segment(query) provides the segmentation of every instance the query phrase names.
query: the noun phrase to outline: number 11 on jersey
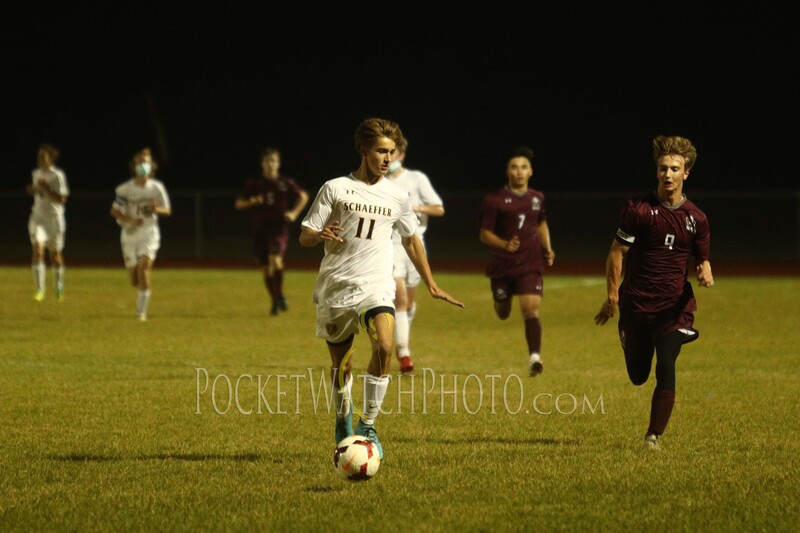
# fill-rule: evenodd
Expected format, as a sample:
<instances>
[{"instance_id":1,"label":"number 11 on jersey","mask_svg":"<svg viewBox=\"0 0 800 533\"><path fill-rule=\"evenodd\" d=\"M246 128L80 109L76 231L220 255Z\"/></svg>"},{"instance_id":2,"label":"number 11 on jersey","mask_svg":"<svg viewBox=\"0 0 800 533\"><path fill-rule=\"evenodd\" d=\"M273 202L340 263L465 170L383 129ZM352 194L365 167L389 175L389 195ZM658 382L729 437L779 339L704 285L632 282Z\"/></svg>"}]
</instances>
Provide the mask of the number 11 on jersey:
<instances>
[{"instance_id":1,"label":"number 11 on jersey","mask_svg":"<svg viewBox=\"0 0 800 533\"><path fill-rule=\"evenodd\" d=\"M359 221L355 237L362 238L361 234L363 229L365 219L363 217L359 217ZM369 227L367 231L367 235L363 238L367 239L371 239L373 231L375 224L375 219L369 219Z\"/></svg>"}]
</instances>

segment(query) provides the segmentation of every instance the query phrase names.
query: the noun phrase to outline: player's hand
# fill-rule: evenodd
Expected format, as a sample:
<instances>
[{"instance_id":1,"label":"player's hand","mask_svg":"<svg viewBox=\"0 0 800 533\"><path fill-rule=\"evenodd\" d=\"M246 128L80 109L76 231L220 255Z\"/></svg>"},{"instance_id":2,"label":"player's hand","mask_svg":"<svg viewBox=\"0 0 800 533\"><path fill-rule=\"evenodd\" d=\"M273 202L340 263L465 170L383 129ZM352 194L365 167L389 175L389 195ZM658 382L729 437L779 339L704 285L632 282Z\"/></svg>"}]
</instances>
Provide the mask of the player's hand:
<instances>
[{"instance_id":1,"label":"player's hand","mask_svg":"<svg viewBox=\"0 0 800 533\"><path fill-rule=\"evenodd\" d=\"M261 205L265 203L265 199L264 195L254 195L256 196L251 196L250 199L251 205Z\"/></svg>"},{"instance_id":2,"label":"player's hand","mask_svg":"<svg viewBox=\"0 0 800 533\"><path fill-rule=\"evenodd\" d=\"M714 280L710 264L708 261L704 261L704 262L696 266L697 278L700 286L711 288L714 284Z\"/></svg>"},{"instance_id":3,"label":"player's hand","mask_svg":"<svg viewBox=\"0 0 800 533\"><path fill-rule=\"evenodd\" d=\"M554 263L555 256L555 252L551 249L552 250L543 250L543 256L547 265L548 266L552 266Z\"/></svg>"},{"instance_id":4,"label":"player's hand","mask_svg":"<svg viewBox=\"0 0 800 533\"><path fill-rule=\"evenodd\" d=\"M328 225L318 234L320 239L324 241L345 242L341 237L337 234L345 229L339 225L339 221L335 221Z\"/></svg>"},{"instance_id":5,"label":"player's hand","mask_svg":"<svg viewBox=\"0 0 800 533\"><path fill-rule=\"evenodd\" d=\"M615 316L616 304L609 299L607 299L602 306L600 310L594 318L596 325L603 325L611 318Z\"/></svg>"},{"instance_id":6,"label":"player's hand","mask_svg":"<svg viewBox=\"0 0 800 533\"><path fill-rule=\"evenodd\" d=\"M506 243L503 250L514 253L519 249L520 245L520 241L517 235L514 235L510 240L506 241Z\"/></svg>"},{"instance_id":7,"label":"player's hand","mask_svg":"<svg viewBox=\"0 0 800 533\"><path fill-rule=\"evenodd\" d=\"M430 293L434 298L443 300L453 305L463 308L464 304L451 296L446 292L442 290L435 285L429 288Z\"/></svg>"}]
</instances>

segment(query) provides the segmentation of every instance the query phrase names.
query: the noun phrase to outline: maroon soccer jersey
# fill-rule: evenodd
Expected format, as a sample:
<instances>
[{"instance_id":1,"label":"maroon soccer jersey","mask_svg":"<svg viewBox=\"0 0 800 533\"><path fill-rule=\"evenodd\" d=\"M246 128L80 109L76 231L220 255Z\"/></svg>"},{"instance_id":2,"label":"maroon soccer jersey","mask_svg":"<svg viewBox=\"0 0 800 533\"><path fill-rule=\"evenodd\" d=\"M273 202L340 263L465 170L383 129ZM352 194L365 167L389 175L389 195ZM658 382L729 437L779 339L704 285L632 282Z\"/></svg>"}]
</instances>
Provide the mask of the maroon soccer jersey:
<instances>
[{"instance_id":1,"label":"maroon soccer jersey","mask_svg":"<svg viewBox=\"0 0 800 533\"><path fill-rule=\"evenodd\" d=\"M242 198L263 195L265 202L261 205L253 206L250 211L252 225L254 230L269 230L275 233L280 233L283 229L288 227L284 217L285 213L290 210L302 190L292 178L280 176L275 180L262 177L247 179L244 190L240 196Z\"/></svg>"},{"instance_id":2,"label":"maroon soccer jersey","mask_svg":"<svg viewBox=\"0 0 800 533\"><path fill-rule=\"evenodd\" d=\"M696 310L691 285L688 281L688 260L691 253L698 263L709 259L710 237L709 223L704 213L694 204L686 198L678 207L665 206L659 199L656 192L628 201L621 210L619 227L616 238L621 243L631 247L625 258L625 271L620 290L620 305L625 310L636 312L655 313L676 306L688 306L687 311Z\"/></svg>"},{"instance_id":3,"label":"maroon soccer jersey","mask_svg":"<svg viewBox=\"0 0 800 533\"><path fill-rule=\"evenodd\" d=\"M497 248L491 247L489 263L486 270L486 275L491 278L505 276L516 276L530 272L541 272L543 268L541 245L537 230L539 226L546 218L543 193L529 188L521 197L505 187L499 190L485 196L481 212L481 229L490 231L502 239L508 240L516 235L520 241L520 248L514 253Z\"/></svg>"}]
</instances>

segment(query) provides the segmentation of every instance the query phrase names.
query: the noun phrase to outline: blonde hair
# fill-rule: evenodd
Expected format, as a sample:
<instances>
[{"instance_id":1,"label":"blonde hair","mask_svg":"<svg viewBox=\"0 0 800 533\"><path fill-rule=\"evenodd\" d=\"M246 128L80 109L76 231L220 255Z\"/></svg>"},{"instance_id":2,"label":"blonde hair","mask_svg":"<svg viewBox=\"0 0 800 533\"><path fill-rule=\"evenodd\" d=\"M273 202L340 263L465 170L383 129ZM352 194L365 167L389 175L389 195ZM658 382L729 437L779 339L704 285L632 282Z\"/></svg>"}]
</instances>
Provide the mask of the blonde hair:
<instances>
[{"instance_id":1,"label":"blonde hair","mask_svg":"<svg viewBox=\"0 0 800 533\"><path fill-rule=\"evenodd\" d=\"M674 155L681 156L684 160L686 170L691 169L696 161L697 157L697 150L688 138L677 136L668 136L658 135L652 142L654 159L657 164L664 155Z\"/></svg>"}]
</instances>

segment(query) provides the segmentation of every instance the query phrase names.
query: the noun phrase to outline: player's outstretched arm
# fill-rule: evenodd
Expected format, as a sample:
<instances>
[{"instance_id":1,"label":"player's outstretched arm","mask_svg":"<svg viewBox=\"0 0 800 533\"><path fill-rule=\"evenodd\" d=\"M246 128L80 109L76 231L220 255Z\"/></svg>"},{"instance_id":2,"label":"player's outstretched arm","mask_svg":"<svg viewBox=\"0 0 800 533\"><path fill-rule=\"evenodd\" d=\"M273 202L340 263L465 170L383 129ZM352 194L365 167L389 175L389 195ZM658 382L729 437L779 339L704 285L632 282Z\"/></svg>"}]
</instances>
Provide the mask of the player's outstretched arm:
<instances>
[{"instance_id":1,"label":"player's outstretched arm","mask_svg":"<svg viewBox=\"0 0 800 533\"><path fill-rule=\"evenodd\" d=\"M427 258L424 246L415 234L410 237L403 237L402 240L403 247L426 285L430 293L434 298L443 300L459 307L464 307L464 304L451 296L446 292L440 289L434 280Z\"/></svg>"},{"instance_id":2,"label":"player's outstretched arm","mask_svg":"<svg viewBox=\"0 0 800 533\"><path fill-rule=\"evenodd\" d=\"M616 239L612 244L606 263L607 298L594 318L596 325L604 325L611 318L615 316L619 301L619 287L622 274L622 268L624 255L629 250L629 246L623 245Z\"/></svg>"}]
</instances>

